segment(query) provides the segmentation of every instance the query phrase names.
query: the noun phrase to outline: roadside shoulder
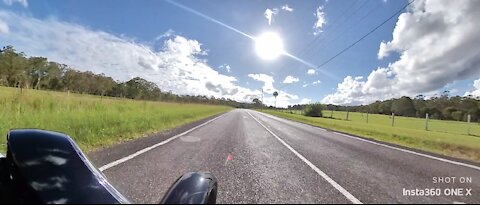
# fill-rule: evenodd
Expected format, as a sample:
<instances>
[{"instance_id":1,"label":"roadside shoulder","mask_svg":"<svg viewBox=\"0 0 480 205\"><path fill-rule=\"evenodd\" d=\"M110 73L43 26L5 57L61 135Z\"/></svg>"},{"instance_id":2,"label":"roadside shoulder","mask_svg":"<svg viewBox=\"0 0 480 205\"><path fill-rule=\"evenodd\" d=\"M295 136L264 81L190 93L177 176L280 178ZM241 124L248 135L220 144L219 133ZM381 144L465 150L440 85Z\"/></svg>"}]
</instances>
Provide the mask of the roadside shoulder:
<instances>
[{"instance_id":1,"label":"roadside shoulder","mask_svg":"<svg viewBox=\"0 0 480 205\"><path fill-rule=\"evenodd\" d=\"M374 139L345 132L331 129L310 124L302 122L297 120L262 112L260 111L255 111L266 117L270 118L274 120L278 120L277 118L290 121L290 122L297 123L315 128L323 129L321 130L332 133L337 135L354 139L368 143L374 144L378 146L382 146L404 152L421 156L434 159L437 158L441 161L450 161L458 163L467 165L469 167L476 167L477 171L479 166L480 168L480 163L463 159L453 157L432 152L430 152L414 148L404 146L387 142L381 141Z\"/></svg>"},{"instance_id":2,"label":"roadside shoulder","mask_svg":"<svg viewBox=\"0 0 480 205\"><path fill-rule=\"evenodd\" d=\"M92 162L94 164L98 167L124 157L151 146L151 145L159 143L193 128L202 124L208 121L226 113L225 111L224 113L213 115L209 117L168 130L156 133L150 134L144 137L140 137L140 138L97 150L87 153L87 155Z\"/></svg>"}]
</instances>

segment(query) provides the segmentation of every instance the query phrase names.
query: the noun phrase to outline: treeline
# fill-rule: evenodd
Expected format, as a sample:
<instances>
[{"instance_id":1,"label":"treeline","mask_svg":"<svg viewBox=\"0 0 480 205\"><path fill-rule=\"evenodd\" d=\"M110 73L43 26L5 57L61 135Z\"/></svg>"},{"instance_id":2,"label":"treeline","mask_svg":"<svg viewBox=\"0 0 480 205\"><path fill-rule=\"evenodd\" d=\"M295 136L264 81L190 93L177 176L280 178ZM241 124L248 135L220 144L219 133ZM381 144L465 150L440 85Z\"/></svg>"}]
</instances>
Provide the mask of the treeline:
<instances>
[{"instance_id":1,"label":"treeline","mask_svg":"<svg viewBox=\"0 0 480 205\"><path fill-rule=\"evenodd\" d=\"M478 121L480 117L480 100L471 96L462 97L460 96L449 96L449 91L444 91L442 95L437 97L433 97L428 99L423 95L419 95L414 98L404 97L382 101L377 101L368 105L350 106L324 105L324 108L328 110L344 111L359 112L390 115L393 113L400 116L424 118L428 112L430 118L435 119L446 120L467 121L470 114L471 118L471 121ZM295 105L290 107L287 109L298 110L303 110L306 105Z\"/></svg>"},{"instance_id":2,"label":"treeline","mask_svg":"<svg viewBox=\"0 0 480 205\"><path fill-rule=\"evenodd\" d=\"M132 79L125 82L119 82L103 74L96 74L88 71L82 72L74 69L64 64L50 61L46 58L42 57L28 57L22 52L18 52L11 46L7 46L0 50L0 86L16 87L20 89L29 89L62 91L86 94L144 100L189 103L197 103L221 105L243 108L251 107L251 103L242 103L229 99L203 96L179 95L163 91L154 83L138 77Z\"/></svg>"}]
</instances>

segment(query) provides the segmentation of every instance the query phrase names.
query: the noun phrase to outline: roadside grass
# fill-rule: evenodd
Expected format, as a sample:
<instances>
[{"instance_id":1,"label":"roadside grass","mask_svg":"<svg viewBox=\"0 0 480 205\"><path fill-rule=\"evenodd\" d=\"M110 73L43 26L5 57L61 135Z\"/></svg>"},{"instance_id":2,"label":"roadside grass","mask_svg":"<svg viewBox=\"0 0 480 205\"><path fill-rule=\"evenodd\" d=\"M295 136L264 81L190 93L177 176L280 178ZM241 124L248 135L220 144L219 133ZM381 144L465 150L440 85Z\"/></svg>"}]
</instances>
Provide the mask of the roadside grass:
<instances>
[{"instance_id":1,"label":"roadside grass","mask_svg":"<svg viewBox=\"0 0 480 205\"><path fill-rule=\"evenodd\" d=\"M5 153L6 135L9 129L20 128L36 128L57 131L65 133L72 137L84 151L88 152L103 147L138 138L150 133L160 132L230 110L230 107L198 104L187 104L144 101L116 98L48 91L25 90L21 93L17 88L0 87L0 152Z\"/></svg>"},{"instance_id":2,"label":"roadside grass","mask_svg":"<svg viewBox=\"0 0 480 205\"><path fill-rule=\"evenodd\" d=\"M425 119L402 117L395 117L395 123L392 128L390 116L369 114L368 124L366 121L366 114L349 112L349 120L346 120L346 112L334 112L333 118L329 118L332 111L323 111L324 118L302 116L299 112L293 114L274 110L258 110L260 111L280 117L285 118L328 129L347 133L384 142L395 144L425 151L476 162L480 162L480 129L478 123L472 123L469 125L463 122L432 120L429 121L429 131L425 131ZM468 135L468 128L469 126L471 135Z\"/></svg>"}]
</instances>

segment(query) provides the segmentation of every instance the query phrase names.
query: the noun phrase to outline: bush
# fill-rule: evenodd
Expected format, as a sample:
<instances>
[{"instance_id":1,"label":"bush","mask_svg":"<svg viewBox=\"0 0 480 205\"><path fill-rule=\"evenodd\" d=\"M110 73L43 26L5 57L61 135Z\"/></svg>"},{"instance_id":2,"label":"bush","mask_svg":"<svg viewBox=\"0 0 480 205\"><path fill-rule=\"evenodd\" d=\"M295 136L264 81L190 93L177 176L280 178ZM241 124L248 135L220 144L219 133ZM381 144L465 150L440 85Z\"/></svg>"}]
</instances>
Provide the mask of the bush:
<instances>
[{"instance_id":1,"label":"bush","mask_svg":"<svg viewBox=\"0 0 480 205\"><path fill-rule=\"evenodd\" d=\"M316 117L322 117L322 113L323 107L321 104L317 103L315 104L311 104L306 106L304 110L304 114L305 116Z\"/></svg>"}]
</instances>

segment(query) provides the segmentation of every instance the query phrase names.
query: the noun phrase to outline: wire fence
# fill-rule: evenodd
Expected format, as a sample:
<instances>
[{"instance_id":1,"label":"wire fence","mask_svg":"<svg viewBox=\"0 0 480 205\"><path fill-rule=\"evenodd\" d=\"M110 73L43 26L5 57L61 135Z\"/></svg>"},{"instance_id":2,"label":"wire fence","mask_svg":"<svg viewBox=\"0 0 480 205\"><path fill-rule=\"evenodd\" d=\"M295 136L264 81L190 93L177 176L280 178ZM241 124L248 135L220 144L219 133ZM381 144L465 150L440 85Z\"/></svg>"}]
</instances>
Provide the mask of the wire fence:
<instances>
[{"instance_id":1,"label":"wire fence","mask_svg":"<svg viewBox=\"0 0 480 205\"><path fill-rule=\"evenodd\" d=\"M454 134L475 136L480 137L480 123L476 122L452 121L421 118L406 117L387 115L352 112L336 111L324 110L322 113L324 118L331 118L337 120L347 120L352 122L370 124L385 126L389 126L428 131L450 133ZM303 115L303 110L283 110L283 112L300 115Z\"/></svg>"}]
</instances>

